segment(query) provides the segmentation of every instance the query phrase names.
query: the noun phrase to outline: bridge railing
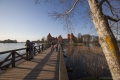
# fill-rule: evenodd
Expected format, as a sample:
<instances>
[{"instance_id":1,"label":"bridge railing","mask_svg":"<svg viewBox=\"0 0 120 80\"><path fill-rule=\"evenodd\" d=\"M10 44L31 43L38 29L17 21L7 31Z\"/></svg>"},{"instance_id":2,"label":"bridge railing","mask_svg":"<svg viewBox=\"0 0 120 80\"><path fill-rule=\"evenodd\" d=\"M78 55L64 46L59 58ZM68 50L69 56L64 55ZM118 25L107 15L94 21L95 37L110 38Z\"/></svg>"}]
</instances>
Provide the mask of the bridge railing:
<instances>
[{"instance_id":1,"label":"bridge railing","mask_svg":"<svg viewBox=\"0 0 120 80\"><path fill-rule=\"evenodd\" d=\"M59 46L58 50L59 56L60 54L59 63L59 80L69 80L68 77L66 66L64 59L63 52L63 46L59 45L58 48Z\"/></svg>"},{"instance_id":2,"label":"bridge railing","mask_svg":"<svg viewBox=\"0 0 120 80\"><path fill-rule=\"evenodd\" d=\"M20 51L24 50L24 51L28 48L23 48L19 49L11 50L8 51L0 52L0 56L3 56L4 53L5 58L4 59L0 61L0 68L1 70L6 69L9 67L15 67L15 66L17 62L22 60L26 60L26 58L28 54L27 52L21 53L17 52ZM47 48L51 47L48 45L50 44L46 45L47 44L41 44L43 45L35 46L34 47L34 54L35 56L38 52L39 53ZM47 46L44 46L45 45Z\"/></svg>"}]
</instances>

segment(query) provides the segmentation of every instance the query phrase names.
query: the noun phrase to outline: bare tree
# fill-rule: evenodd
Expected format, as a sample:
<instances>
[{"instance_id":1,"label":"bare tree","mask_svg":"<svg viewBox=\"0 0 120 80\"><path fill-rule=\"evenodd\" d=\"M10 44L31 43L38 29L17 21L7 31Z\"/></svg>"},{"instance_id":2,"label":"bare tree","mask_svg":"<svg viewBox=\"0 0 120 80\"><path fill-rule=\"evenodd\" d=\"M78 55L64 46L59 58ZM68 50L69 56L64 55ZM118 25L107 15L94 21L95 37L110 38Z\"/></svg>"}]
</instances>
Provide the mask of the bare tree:
<instances>
[{"instance_id":1,"label":"bare tree","mask_svg":"<svg viewBox=\"0 0 120 80\"><path fill-rule=\"evenodd\" d=\"M77 40L77 42L82 43L82 37L81 33L78 33Z\"/></svg>"},{"instance_id":2,"label":"bare tree","mask_svg":"<svg viewBox=\"0 0 120 80\"><path fill-rule=\"evenodd\" d=\"M61 4L65 3L63 4L67 5L63 7L68 7L64 9L64 11L60 13L56 12L54 12L51 14L49 15L51 16L55 19L63 19L65 22L65 28L72 29L73 25L72 27L72 23L74 20L74 16L72 15L76 14L73 12L78 12L75 10L79 10L80 12L79 8L80 10L80 3L82 3L81 6L84 3L89 6L88 10L86 10L91 16L92 22L93 22L95 27L98 34L99 40L99 42L104 53L110 70L112 77L115 80L120 80L120 62L119 64L120 54L119 49L117 45L117 42L114 35L119 33L115 31L117 31L118 30L119 32L118 28L120 23L120 0L74 0L74 3L73 0L59 0ZM116 32L115 34L112 32ZM35 0L37 1L39 0ZM49 0L45 0L47 1ZM78 14L80 14L79 12Z\"/></svg>"},{"instance_id":3,"label":"bare tree","mask_svg":"<svg viewBox=\"0 0 120 80\"><path fill-rule=\"evenodd\" d=\"M92 38L91 42L98 42L98 36L92 35L91 38Z\"/></svg>"},{"instance_id":4,"label":"bare tree","mask_svg":"<svg viewBox=\"0 0 120 80\"><path fill-rule=\"evenodd\" d=\"M83 43L84 45L89 47L89 44L92 38L90 34L84 34L82 38L83 39Z\"/></svg>"},{"instance_id":5,"label":"bare tree","mask_svg":"<svg viewBox=\"0 0 120 80\"><path fill-rule=\"evenodd\" d=\"M45 41L45 37L42 37L41 41L44 42Z\"/></svg>"},{"instance_id":6,"label":"bare tree","mask_svg":"<svg viewBox=\"0 0 120 80\"><path fill-rule=\"evenodd\" d=\"M85 42L89 43L91 40L92 39L90 34L84 34L83 37L83 42Z\"/></svg>"}]
</instances>

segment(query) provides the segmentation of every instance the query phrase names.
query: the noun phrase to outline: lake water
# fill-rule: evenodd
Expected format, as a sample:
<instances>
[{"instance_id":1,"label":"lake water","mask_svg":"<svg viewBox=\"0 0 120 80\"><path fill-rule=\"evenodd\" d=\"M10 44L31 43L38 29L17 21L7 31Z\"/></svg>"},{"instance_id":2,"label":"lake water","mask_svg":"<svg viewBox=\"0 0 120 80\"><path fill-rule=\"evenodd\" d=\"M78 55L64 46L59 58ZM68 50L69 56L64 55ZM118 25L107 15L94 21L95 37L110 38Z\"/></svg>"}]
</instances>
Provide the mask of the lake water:
<instances>
[{"instance_id":1,"label":"lake water","mask_svg":"<svg viewBox=\"0 0 120 80\"><path fill-rule=\"evenodd\" d=\"M25 43L0 43L0 52L12 50L23 48L26 48ZM39 45L41 44L35 44L35 46ZM3 54L2 53L2 55L3 55ZM1 54L0 56L1 57ZM0 58L0 59L1 59L2 58Z\"/></svg>"},{"instance_id":2,"label":"lake water","mask_svg":"<svg viewBox=\"0 0 120 80\"><path fill-rule=\"evenodd\" d=\"M0 43L0 52L2 52L12 50L23 48L26 48L25 43ZM0 61L3 61L6 57L7 56L10 54L8 53L4 54L1 54L0 57ZM25 50L16 51L20 54L23 54L27 51ZM35 46L36 46L41 44L35 44ZM0 71L1 73L1 69ZM6 63L5 62L5 64L6 64Z\"/></svg>"},{"instance_id":3,"label":"lake water","mask_svg":"<svg viewBox=\"0 0 120 80\"><path fill-rule=\"evenodd\" d=\"M0 52L12 50L23 48L25 48L25 46L26 48L25 43L0 43ZM10 54L8 53L4 54L1 54L0 57L0 61L3 61L6 57L7 56ZM17 51L22 54L25 53L25 50L20 50L22 51ZM7 63L9 62L4 63L3 65ZM1 69L0 71L1 73Z\"/></svg>"},{"instance_id":4,"label":"lake water","mask_svg":"<svg viewBox=\"0 0 120 80\"><path fill-rule=\"evenodd\" d=\"M25 43L0 43L0 52L11 50L23 48L27 47L25 45ZM35 46L39 45L41 44L35 44Z\"/></svg>"},{"instance_id":5,"label":"lake water","mask_svg":"<svg viewBox=\"0 0 120 80\"><path fill-rule=\"evenodd\" d=\"M16 49L25 48L25 43L0 43L0 52L12 50ZM0 57L0 61L4 59L8 54L1 54ZM22 52L23 52L23 51L22 50Z\"/></svg>"},{"instance_id":6,"label":"lake water","mask_svg":"<svg viewBox=\"0 0 120 80\"><path fill-rule=\"evenodd\" d=\"M7 43L3 44L5 43L0 43L0 52L11 50L23 48L27 47L25 45L25 43Z\"/></svg>"},{"instance_id":7,"label":"lake water","mask_svg":"<svg viewBox=\"0 0 120 80\"><path fill-rule=\"evenodd\" d=\"M23 48L26 48L25 43L0 43L0 52L12 50ZM0 57L0 61L4 59L4 57L5 59L8 54L1 54ZM22 54L26 53L25 52L25 50L16 51L19 53ZM35 46L39 45L41 44L35 44Z\"/></svg>"}]
</instances>

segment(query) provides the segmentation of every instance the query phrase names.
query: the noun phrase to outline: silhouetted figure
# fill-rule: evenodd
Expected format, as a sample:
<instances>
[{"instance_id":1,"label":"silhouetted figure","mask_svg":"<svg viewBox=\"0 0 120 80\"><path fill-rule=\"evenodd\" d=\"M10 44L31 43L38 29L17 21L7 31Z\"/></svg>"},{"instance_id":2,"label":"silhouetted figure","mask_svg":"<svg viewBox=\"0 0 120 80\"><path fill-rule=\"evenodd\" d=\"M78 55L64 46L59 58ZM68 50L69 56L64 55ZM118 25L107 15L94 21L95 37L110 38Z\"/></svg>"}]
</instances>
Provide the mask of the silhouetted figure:
<instances>
[{"instance_id":1,"label":"silhouetted figure","mask_svg":"<svg viewBox=\"0 0 120 80\"><path fill-rule=\"evenodd\" d=\"M54 44L52 40L51 45L51 51L55 50L54 49Z\"/></svg>"},{"instance_id":2,"label":"silhouetted figure","mask_svg":"<svg viewBox=\"0 0 120 80\"><path fill-rule=\"evenodd\" d=\"M55 46L56 52L58 51L58 44L57 42Z\"/></svg>"},{"instance_id":3,"label":"silhouetted figure","mask_svg":"<svg viewBox=\"0 0 120 80\"><path fill-rule=\"evenodd\" d=\"M27 40L25 45L26 47L26 60L30 60L30 49L29 51L30 47L30 42L31 41Z\"/></svg>"},{"instance_id":4,"label":"silhouetted figure","mask_svg":"<svg viewBox=\"0 0 120 80\"><path fill-rule=\"evenodd\" d=\"M60 44L60 40L58 43L58 51L60 52L61 45Z\"/></svg>"},{"instance_id":5,"label":"silhouetted figure","mask_svg":"<svg viewBox=\"0 0 120 80\"><path fill-rule=\"evenodd\" d=\"M29 48L30 54L30 59L34 59L34 47L35 43L34 42L30 42L30 50Z\"/></svg>"}]
</instances>

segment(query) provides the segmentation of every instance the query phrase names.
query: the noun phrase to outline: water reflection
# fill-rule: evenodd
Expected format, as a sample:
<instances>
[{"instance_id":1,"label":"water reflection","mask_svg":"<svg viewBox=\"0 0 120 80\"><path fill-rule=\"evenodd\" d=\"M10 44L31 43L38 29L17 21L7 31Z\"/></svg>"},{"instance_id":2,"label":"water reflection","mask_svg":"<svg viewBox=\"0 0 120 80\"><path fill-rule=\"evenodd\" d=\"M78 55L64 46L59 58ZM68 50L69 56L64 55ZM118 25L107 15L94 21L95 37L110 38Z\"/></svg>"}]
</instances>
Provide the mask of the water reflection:
<instances>
[{"instance_id":1,"label":"water reflection","mask_svg":"<svg viewBox=\"0 0 120 80\"><path fill-rule=\"evenodd\" d=\"M73 72L68 72L69 80L76 80L80 79L84 77L90 77L88 76L94 77L98 79L101 77L111 77L111 76L106 60L104 55L100 47L95 47L91 46L93 47L76 46L68 46L65 48L65 52L67 56L67 58L65 58L66 65L70 67L71 68L73 68Z\"/></svg>"}]
</instances>

